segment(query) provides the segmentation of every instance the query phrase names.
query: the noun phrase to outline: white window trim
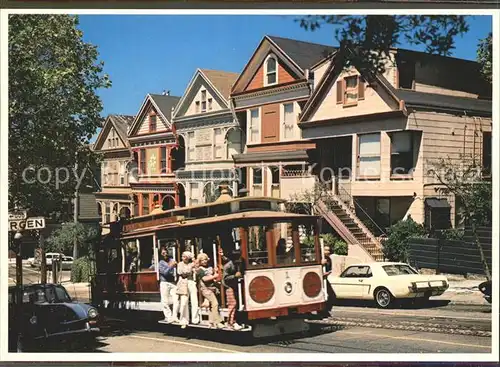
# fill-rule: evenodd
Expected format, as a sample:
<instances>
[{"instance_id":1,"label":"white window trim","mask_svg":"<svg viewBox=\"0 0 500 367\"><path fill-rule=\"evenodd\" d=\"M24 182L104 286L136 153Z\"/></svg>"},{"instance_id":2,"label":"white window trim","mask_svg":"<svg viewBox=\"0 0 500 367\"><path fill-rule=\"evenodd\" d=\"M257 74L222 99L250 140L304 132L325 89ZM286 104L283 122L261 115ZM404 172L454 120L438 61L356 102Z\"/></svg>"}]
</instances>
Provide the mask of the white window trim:
<instances>
[{"instance_id":1,"label":"white window trim","mask_svg":"<svg viewBox=\"0 0 500 367\"><path fill-rule=\"evenodd\" d=\"M298 127L296 121L294 122L292 132L292 137L290 138L285 138L285 105L288 104L292 104L293 106L293 113L295 118L297 117L296 110L298 108L298 104L292 101L293 102L285 102L280 105L280 141L290 141L300 139L298 138L297 129Z\"/></svg>"},{"instance_id":2,"label":"white window trim","mask_svg":"<svg viewBox=\"0 0 500 367\"><path fill-rule=\"evenodd\" d=\"M272 54L269 54L266 58L264 62L264 86L267 86L276 85L279 83L278 76L278 60L276 56ZM275 60L276 69L275 70L276 75L276 79L275 83L268 83L268 79L267 77L268 73L267 66L268 60L271 59L271 58Z\"/></svg>"},{"instance_id":3,"label":"white window trim","mask_svg":"<svg viewBox=\"0 0 500 367\"><path fill-rule=\"evenodd\" d=\"M200 113L206 113L208 110L208 94L206 89L201 89L200 92ZM205 94L205 101L203 101L202 95L203 97L203 91ZM205 103L205 110L203 110L203 102L206 102Z\"/></svg>"},{"instance_id":4,"label":"white window trim","mask_svg":"<svg viewBox=\"0 0 500 367\"><path fill-rule=\"evenodd\" d=\"M247 110L247 122L248 120L247 127L247 134L248 140L250 144L259 144L261 141L261 136L262 130L261 132L262 122L261 124L262 118L262 110L261 106L256 108L252 108ZM258 134L257 141L255 142L251 140L252 137L251 132L251 111L253 110L257 110L259 111L259 115L257 123L258 125Z\"/></svg>"},{"instance_id":5,"label":"white window trim","mask_svg":"<svg viewBox=\"0 0 500 367\"><path fill-rule=\"evenodd\" d=\"M213 128L212 139L212 154L213 160L225 160L227 156L227 145L224 138L227 131L223 128L222 127L218 127L218 128ZM215 131L219 129L221 133L222 138L221 149L221 157L216 157L216 147L217 145Z\"/></svg>"},{"instance_id":6,"label":"white window trim","mask_svg":"<svg viewBox=\"0 0 500 367\"><path fill-rule=\"evenodd\" d=\"M196 161L196 147L194 146L193 145L194 159L191 159L189 152L190 152L191 146L191 142L192 144L190 137L189 138L190 133L193 133L193 140L196 141L196 135L195 131L191 131L187 132L185 137L186 147L186 162L192 162Z\"/></svg>"}]
</instances>

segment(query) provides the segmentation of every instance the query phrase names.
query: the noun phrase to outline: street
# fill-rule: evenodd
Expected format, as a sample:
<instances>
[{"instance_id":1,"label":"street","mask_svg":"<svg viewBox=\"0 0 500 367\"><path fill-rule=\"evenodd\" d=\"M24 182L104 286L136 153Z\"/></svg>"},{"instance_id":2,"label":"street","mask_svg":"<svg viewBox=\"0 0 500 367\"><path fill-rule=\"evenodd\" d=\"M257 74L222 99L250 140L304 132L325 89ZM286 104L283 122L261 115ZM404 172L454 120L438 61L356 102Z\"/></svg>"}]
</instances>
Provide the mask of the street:
<instances>
[{"instance_id":1,"label":"street","mask_svg":"<svg viewBox=\"0 0 500 367\"><path fill-rule=\"evenodd\" d=\"M30 266L27 262L23 262L23 284L31 284L40 282L41 273L39 269ZM9 285L15 285L16 275L16 270L15 263L9 263ZM64 270L60 276L59 281L61 282L65 282L70 280L70 270ZM52 274L49 267L48 270L47 275L47 279L50 283L52 279Z\"/></svg>"},{"instance_id":2,"label":"street","mask_svg":"<svg viewBox=\"0 0 500 367\"><path fill-rule=\"evenodd\" d=\"M219 353L307 353L315 352L324 353L491 353L491 306L471 306L443 305L432 308L381 310L375 308L358 306L336 306L329 327L327 322L305 335L257 340L250 341L243 333L235 337L235 333L191 328L183 330L175 326L169 326L152 323L133 324L132 322L118 319L108 319L101 328L102 332L93 351L98 352L128 352L145 353L164 352L185 353L190 352Z\"/></svg>"}]
</instances>

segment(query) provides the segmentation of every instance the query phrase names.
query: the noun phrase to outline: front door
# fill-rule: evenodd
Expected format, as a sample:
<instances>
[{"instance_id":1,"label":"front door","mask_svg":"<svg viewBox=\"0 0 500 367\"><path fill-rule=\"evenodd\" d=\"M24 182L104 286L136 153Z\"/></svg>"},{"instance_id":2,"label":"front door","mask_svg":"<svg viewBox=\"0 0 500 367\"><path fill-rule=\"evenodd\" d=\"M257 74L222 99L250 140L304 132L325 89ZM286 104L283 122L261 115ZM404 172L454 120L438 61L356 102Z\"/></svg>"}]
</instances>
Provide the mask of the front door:
<instances>
[{"instance_id":1,"label":"front door","mask_svg":"<svg viewBox=\"0 0 500 367\"><path fill-rule=\"evenodd\" d=\"M335 279L332 285L338 298L363 298L363 296L367 291L370 286L369 281L371 277L371 270L369 266L350 266L339 276L341 277Z\"/></svg>"}]
</instances>

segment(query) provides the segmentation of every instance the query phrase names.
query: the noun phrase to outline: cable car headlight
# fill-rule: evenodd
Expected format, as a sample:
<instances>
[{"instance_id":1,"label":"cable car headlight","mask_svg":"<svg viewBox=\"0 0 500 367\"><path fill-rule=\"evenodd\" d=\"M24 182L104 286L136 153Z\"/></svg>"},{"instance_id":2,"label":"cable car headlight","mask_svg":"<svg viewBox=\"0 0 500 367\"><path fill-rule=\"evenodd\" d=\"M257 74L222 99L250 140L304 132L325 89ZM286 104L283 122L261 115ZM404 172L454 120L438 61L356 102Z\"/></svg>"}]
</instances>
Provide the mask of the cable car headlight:
<instances>
[{"instance_id":1,"label":"cable car headlight","mask_svg":"<svg viewBox=\"0 0 500 367\"><path fill-rule=\"evenodd\" d=\"M98 316L98 312L97 311L95 308L90 308L88 311L88 317L91 319L93 319L97 317Z\"/></svg>"},{"instance_id":2,"label":"cable car headlight","mask_svg":"<svg viewBox=\"0 0 500 367\"><path fill-rule=\"evenodd\" d=\"M286 282L288 283L285 283L284 289L287 294L290 294L292 292L293 288L291 283L290 282Z\"/></svg>"},{"instance_id":3,"label":"cable car headlight","mask_svg":"<svg viewBox=\"0 0 500 367\"><path fill-rule=\"evenodd\" d=\"M29 320L32 325L38 324L37 323L37 316L32 316Z\"/></svg>"}]
</instances>

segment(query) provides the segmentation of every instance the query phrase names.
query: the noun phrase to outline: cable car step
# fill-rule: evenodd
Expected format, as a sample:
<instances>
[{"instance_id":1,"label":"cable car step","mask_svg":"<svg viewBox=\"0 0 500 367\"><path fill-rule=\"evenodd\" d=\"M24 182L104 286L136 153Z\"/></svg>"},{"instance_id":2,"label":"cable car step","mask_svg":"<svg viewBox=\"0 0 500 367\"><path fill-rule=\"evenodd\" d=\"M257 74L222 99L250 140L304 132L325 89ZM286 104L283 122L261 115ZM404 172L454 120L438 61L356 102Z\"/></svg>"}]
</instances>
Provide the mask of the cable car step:
<instances>
[{"instance_id":1,"label":"cable car step","mask_svg":"<svg viewBox=\"0 0 500 367\"><path fill-rule=\"evenodd\" d=\"M243 332L247 332L252 330L252 326L246 326L244 327L240 330L234 330L234 329L227 326L223 328L218 329L211 327L207 324L203 324L202 323L198 324L188 324L185 326L190 327L217 330L229 331L236 332L234 331ZM158 323L163 324L170 325L181 326L180 322L168 322L164 320L159 320Z\"/></svg>"}]
</instances>

